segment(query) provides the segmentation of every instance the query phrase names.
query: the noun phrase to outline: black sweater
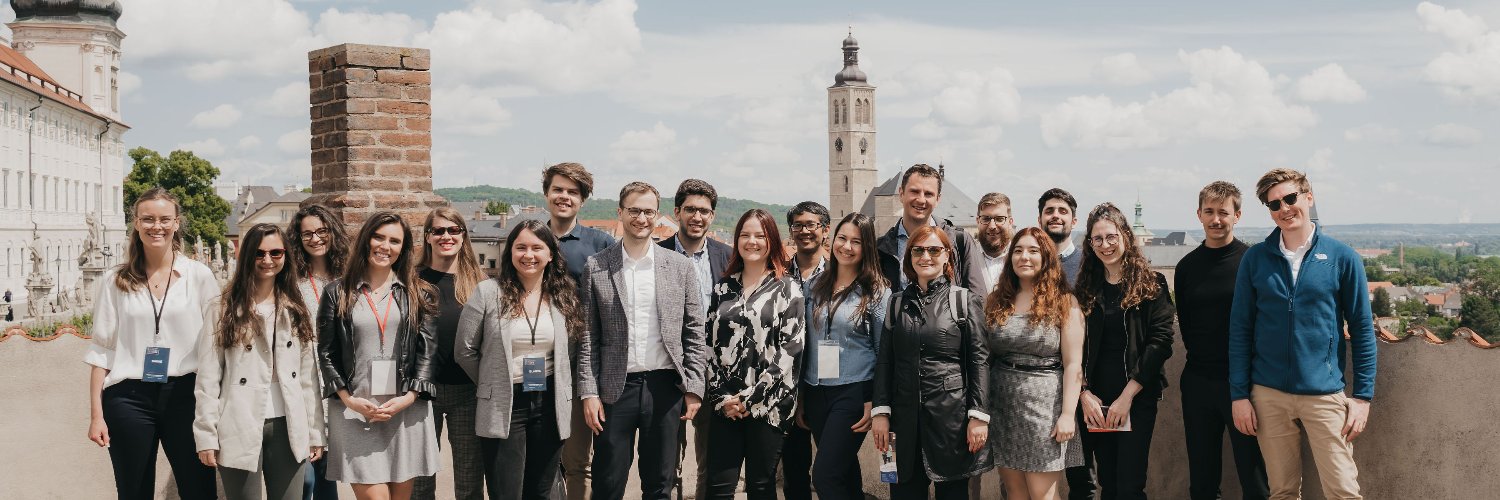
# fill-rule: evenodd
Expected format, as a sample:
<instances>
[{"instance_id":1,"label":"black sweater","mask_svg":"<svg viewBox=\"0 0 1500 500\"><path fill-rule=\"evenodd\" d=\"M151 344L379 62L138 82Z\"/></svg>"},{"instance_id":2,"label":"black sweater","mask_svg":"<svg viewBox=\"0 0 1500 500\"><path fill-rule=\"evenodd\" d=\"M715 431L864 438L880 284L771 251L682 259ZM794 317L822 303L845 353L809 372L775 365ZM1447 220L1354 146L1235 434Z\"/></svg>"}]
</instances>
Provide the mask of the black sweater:
<instances>
[{"instance_id":1,"label":"black sweater","mask_svg":"<svg viewBox=\"0 0 1500 500\"><path fill-rule=\"evenodd\" d=\"M1186 369L1201 376L1219 380L1228 380L1228 333L1236 276L1241 260L1249 246L1236 238L1231 244L1217 249L1201 245L1183 258L1177 265L1175 277L1175 291L1178 302L1179 324L1186 351Z\"/></svg>"},{"instance_id":2,"label":"black sweater","mask_svg":"<svg viewBox=\"0 0 1500 500\"><path fill-rule=\"evenodd\" d=\"M424 268L419 271L419 278L437 288L439 297L436 330L432 333L436 341L437 350L434 357L434 382L447 385L470 385L475 383L471 379L454 360L456 329L464 304L457 302L454 275L429 268Z\"/></svg>"}]
</instances>

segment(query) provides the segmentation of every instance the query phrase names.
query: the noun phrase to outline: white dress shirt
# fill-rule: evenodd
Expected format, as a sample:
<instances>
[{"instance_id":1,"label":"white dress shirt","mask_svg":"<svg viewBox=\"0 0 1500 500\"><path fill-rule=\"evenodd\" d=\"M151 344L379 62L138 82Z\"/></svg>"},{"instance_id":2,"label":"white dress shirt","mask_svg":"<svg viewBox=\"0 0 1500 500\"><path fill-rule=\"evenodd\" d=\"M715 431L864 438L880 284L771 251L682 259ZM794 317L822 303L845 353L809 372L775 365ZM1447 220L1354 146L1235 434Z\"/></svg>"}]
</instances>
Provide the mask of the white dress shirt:
<instances>
[{"instance_id":1,"label":"white dress shirt","mask_svg":"<svg viewBox=\"0 0 1500 500\"><path fill-rule=\"evenodd\" d=\"M1315 223L1313 230L1309 232L1307 239L1303 242L1295 249L1288 249L1285 245L1284 239L1278 237L1278 243L1279 249L1282 255L1288 262L1290 266L1292 281L1292 285L1296 286L1301 264L1305 258L1310 248L1312 240L1316 233Z\"/></svg>"},{"instance_id":2,"label":"white dress shirt","mask_svg":"<svg viewBox=\"0 0 1500 500\"><path fill-rule=\"evenodd\" d=\"M145 350L152 346L170 348L167 376L179 376L197 372L200 343L212 341L212 322L208 319L216 316L220 286L207 266L180 254L173 259L172 270L174 276L163 302L155 300L146 286L130 292L120 290L114 285L117 268L105 273L99 283L93 312L92 341L84 356L84 363L109 370L103 386L108 387L127 379L143 379ZM154 334L156 329L153 307L162 308L159 342Z\"/></svg>"},{"instance_id":3,"label":"white dress shirt","mask_svg":"<svg viewBox=\"0 0 1500 500\"><path fill-rule=\"evenodd\" d=\"M1002 251L1000 256L996 257L990 257L987 253L981 252L983 259L983 275L985 280L984 289L987 293L994 290L1004 269L1008 255L1006 252Z\"/></svg>"},{"instance_id":4,"label":"white dress shirt","mask_svg":"<svg viewBox=\"0 0 1500 500\"><path fill-rule=\"evenodd\" d=\"M646 253L638 260L631 258L622 245L623 263L622 273L626 291L621 296L628 324L627 373L632 373L675 368L664 345L658 322L659 311L656 301L655 270L654 253L657 245L648 244Z\"/></svg>"}]
</instances>

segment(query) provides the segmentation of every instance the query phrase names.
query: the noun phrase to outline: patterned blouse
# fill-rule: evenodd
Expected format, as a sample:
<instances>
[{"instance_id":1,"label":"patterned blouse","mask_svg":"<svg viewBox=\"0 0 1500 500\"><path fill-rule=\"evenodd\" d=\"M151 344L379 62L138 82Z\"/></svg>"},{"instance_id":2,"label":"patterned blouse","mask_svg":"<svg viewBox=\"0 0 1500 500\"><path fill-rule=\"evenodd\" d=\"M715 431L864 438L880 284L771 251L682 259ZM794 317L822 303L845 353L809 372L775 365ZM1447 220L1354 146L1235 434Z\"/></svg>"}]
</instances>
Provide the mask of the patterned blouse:
<instances>
[{"instance_id":1,"label":"patterned blouse","mask_svg":"<svg viewBox=\"0 0 1500 500\"><path fill-rule=\"evenodd\" d=\"M770 425L781 428L790 421L795 410L798 375L805 336L805 306L801 287L789 276L778 279L769 273L751 294L744 296L741 273L736 273L716 283L707 319L708 342L712 349L708 381L709 403L715 411L720 411L726 398L738 396L753 418L763 419Z\"/></svg>"}]
</instances>

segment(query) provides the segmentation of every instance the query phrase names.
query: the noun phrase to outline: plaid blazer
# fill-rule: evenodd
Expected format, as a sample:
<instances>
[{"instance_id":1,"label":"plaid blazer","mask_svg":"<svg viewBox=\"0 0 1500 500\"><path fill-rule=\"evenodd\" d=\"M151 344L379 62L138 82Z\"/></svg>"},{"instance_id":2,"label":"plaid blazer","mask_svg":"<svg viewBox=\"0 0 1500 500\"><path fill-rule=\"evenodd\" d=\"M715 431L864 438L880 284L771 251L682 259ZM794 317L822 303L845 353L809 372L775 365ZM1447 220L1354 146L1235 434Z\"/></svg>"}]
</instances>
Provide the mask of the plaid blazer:
<instances>
[{"instance_id":1,"label":"plaid blazer","mask_svg":"<svg viewBox=\"0 0 1500 500\"><path fill-rule=\"evenodd\" d=\"M579 287L588 331L582 336L577 354L579 362L578 391L580 398L598 396L603 404L613 404L624 389L628 356L628 329L627 314L621 297L626 292L623 273L623 242L617 242L588 258ZM671 251L656 251L654 255L658 327L665 347L681 379L679 389L704 398L707 355L702 301L694 268L686 257Z\"/></svg>"}]
</instances>

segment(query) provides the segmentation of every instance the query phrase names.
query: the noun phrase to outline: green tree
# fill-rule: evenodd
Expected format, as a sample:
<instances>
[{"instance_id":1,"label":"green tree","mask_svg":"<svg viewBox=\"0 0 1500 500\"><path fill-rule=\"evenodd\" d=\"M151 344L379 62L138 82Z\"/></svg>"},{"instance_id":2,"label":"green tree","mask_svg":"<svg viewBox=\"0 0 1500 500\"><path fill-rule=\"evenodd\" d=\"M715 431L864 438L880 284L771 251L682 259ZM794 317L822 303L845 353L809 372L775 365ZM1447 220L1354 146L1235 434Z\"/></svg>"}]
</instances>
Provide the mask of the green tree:
<instances>
[{"instance_id":1,"label":"green tree","mask_svg":"<svg viewBox=\"0 0 1500 500\"><path fill-rule=\"evenodd\" d=\"M1384 288L1379 288L1374 293L1374 297L1372 301L1372 310L1377 317L1390 317L1393 313L1393 309L1391 299L1388 291Z\"/></svg>"},{"instance_id":2,"label":"green tree","mask_svg":"<svg viewBox=\"0 0 1500 500\"><path fill-rule=\"evenodd\" d=\"M1489 299L1481 296L1467 294L1463 296L1462 314L1459 326L1469 328L1483 335L1493 335L1500 334L1500 311L1497 311L1496 304Z\"/></svg>"},{"instance_id":3,"label":"green tree","mask_svg":"<svg viewBox=\"0 0 1500 500\"><path fill-rule=\"evenodd\" d=\"M1389 276L1385 273L1380 264L1371 261L1365 265L1365 271L1367 276L1367 280L1372 282L1379 281L1387 281Z\"/></svg>"},{"instance_id":4,"label":"green tree","mask_svg":"<svg viewBox=\"0 0 1500 500\"><path fill-rule=\"evenodd\" d=\"M512 207L507 203L500 201L494 201L492 200L487 202L484 209L486 214L491 215L499 215L509 213Z\"/></svg>"},{"instance_id":5,"label":"green tree","mask_svg":"<svg viewBox=\"0 0 1500 500\"><path fill-rule=\"evenodd\" d=\"M137 147L128 152L134 164L124 181L124 208L129 217L138 197L152 187L161 186L177 197L182 207L182 218L181 231L186 242L192 244L201 241L208 244L224 242L227 230L226 219L231 210L230 204L218 196L213 188L213 183L221 172L208 161L198 157L190 151L177 150L164 157L155 151L142 147Z\"/></svg>"}]
</instances>

